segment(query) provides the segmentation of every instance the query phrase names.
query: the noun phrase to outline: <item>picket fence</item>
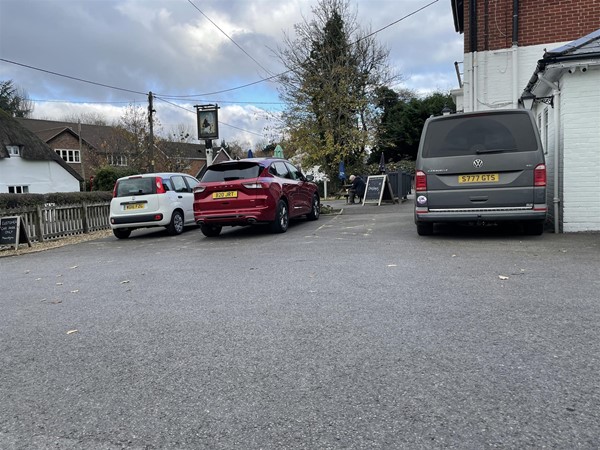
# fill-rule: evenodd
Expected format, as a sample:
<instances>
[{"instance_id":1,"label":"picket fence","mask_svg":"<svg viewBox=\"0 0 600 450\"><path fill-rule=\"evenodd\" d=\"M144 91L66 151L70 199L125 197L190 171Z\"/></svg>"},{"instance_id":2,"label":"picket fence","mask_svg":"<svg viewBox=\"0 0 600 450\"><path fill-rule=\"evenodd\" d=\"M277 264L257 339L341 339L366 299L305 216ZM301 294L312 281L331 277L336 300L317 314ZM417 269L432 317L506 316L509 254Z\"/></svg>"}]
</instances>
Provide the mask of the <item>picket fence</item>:
<instances>
[{"instance_id":1,"label":"picket fence","mask_svg":"<svg viewBox=\"0 0 600 450\"><path fill-rule=\"evenodd\" d=\"M110 202L85 203L70 205L63 205L47 204L43 206L29 207L0 210L0 217L13 216L22 216L30 241L37 242L62 238L75 235L87 233L110 228L109 222Z\"/></svg>"}]
</instances>

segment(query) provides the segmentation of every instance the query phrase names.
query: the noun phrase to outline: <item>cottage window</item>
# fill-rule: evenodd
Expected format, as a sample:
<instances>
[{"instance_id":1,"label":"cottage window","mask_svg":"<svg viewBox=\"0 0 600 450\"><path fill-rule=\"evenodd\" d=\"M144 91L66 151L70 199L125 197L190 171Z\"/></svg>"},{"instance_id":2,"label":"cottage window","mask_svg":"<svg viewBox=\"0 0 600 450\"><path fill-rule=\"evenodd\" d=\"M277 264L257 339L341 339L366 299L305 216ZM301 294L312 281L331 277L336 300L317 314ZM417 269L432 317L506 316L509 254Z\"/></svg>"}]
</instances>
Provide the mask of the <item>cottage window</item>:
<instances>
[{"instance_id":1,"label":"cottage window","mask_svg":"<svg viewBox=\"0 0 600 450\"><path fill-rule=\"evenodd\" d=\"M114 155L110 154L112 155L108 155L108 161L110 165L117 166L126 166L128 165L127 156L123 155Z\"/></svg>"},{"instance_id":2,"label":"cottage window","mask_svg":"<svg viewBox=\"0 0 600 450\"><path fill-rule=\"evenodd\" d=\"M55 149L56 152L65 162L70 163L79 163L80 161L80 152L79 150L69 149Z\"/></svg>"},{"instance_id":3,"label":"cottage window","mask_svg":"<svg viewBox=\"0 0 600 450\"><path fill-rule=\"evenodd\" d=\"M29 187L26 185L18 185L14 186L8 186L8 193L18 194L27 193L29 192Z\"/></svg>"},{"instance_id":4,"label":"cottage window","mask_svg":"<svg viewBox=\"0 0 600 450\"><path fill-rule=\"evenodd\" d=\"M20 147L17 145L7 145L6 147L9 156L20 156Z\"/></svg>"}]
</instances>

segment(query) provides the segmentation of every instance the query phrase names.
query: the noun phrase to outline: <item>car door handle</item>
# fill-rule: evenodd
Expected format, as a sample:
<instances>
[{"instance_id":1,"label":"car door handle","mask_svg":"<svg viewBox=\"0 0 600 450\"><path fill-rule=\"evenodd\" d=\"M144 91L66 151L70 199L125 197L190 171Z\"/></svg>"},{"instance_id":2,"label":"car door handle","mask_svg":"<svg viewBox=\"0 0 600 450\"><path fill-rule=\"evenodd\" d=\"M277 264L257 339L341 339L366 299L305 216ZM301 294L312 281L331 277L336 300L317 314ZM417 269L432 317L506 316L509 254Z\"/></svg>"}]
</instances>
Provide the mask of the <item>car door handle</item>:
<instances>
[{"instance_id":1,"label":"car door handle","mask_svg":"<svg viewBox=\"0 0 600 450\"><path fill-rule=\"evenodd\" d=\"M184 197L181 195L179 195L178 198L180 198L180 199Z\"/></svg>"}]
</instances>

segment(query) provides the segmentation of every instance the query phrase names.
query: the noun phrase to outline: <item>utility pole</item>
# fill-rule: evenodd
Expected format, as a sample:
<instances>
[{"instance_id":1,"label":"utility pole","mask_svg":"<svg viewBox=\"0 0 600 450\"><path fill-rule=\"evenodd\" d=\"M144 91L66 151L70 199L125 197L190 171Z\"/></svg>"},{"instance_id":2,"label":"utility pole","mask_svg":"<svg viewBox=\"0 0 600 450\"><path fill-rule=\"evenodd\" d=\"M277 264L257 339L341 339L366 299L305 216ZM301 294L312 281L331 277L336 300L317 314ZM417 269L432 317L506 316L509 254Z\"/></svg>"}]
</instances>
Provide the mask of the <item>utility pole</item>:
<instances>
[{"instance_id":1,"label":"utility pole","mask_svg":"<svg viewBox=\"0 0 600 450\"><path fill-rule=\"evenodd\" d=\"M153 121L153 115L156 111L153 108L153 95L151 90L148 95L148 104L149 102L148 110L149 132L149 157L150 161L149 168L149 172L154 172L155 168L154 167L154 144Z\"/></svg>"},{"instance_id":2,"label":"utility pole","mask_svg":"<svg viewBox=\"0 0 600 450\"><path fill-rule=\"evenodd\" d=\"M79 149L79 153L81 168L81 173L83 180L83 192L87 191L86 184L85 168L83 154L82 142L81 131L81 119L78 119L78 133ZM91 187L90 185L90 189L91 191Z\"/></svg>"}]
</instances>

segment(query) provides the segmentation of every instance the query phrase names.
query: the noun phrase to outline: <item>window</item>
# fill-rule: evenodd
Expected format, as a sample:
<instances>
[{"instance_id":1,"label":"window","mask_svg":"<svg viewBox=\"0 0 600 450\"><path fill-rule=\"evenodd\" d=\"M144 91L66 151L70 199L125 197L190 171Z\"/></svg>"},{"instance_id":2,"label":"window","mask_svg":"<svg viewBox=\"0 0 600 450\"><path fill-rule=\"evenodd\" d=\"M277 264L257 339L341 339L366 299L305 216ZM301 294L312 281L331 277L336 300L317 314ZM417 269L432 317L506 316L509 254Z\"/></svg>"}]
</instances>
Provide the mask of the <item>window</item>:
<instances>
[{"instance_id":1,"label":"window","mask_svg":"<svg viewBox=\"0 0 600 450\"><path fill-rule=\"evenodd\" d=\"M301 171L294 166L286 162L286 165L288 169L290 174L290 178L296 180L302 180L303 178Z\"/></svg>"},{"instance_id":2,"label":"window","mask_svg":"<svg viewBox=\"0 0 600 450\"><path fill-rule=\"evenodd\" d=\"M108 162L110 165L117 166L127 166L128 164L127 156L123 155L114 155L110 154L112 155L108 155Z\"/></svg>"},{"instance_id":3,"label":"window","mask_svg":"<svg viewBox=\"0 0 600 450\"><path fill-rule=\"evenodd\" d=\"M186 176L185 178L190 189L191 192L195 186L196 187L198 185L198 181L197 179L190 176Z\"/></svg>"},{"instance_id":4,"label":"window","mask_svg":"<svg viewBox=\"0 0 600 450\"><path fill-rule=\"evenodd\" d=\"M11 193L15 194L28 193L29 191L28 186L26 185L18 185L16 186L8 186L8 192Z\"/></svg>"},{"instance_id":5,"label":"window","mask_svg":"<svg viewBox=\"0 0 600 450\"><path fill-rule=\"evenodd\" d=\"M535 151L538 147L535 131L525 112L513 112L473 116L460 116L436 119L429 124L423 147L422 156L427 158L475 155L490 152L512 152Z\"/></svg>"},{"instance_id":6,"label":"window","mask_svg":"<svg viewBox=\"0 0 600 450\"><path fill-rule=\"evenodd\" d=\"M80 161L80 152L79 150L67 149L55 149L56 152L65 162L70 163L79 163Z\"/></svg>"},{"instance_id":7,"label":"window","mask_svg":"<svg viewBox=\"0 0 600 450\"><path fill-rule=\"evenodd\" d=\"M170 178L176 192L188 192L188 188L182 176L174 176Z\"/></svg>"},{"instance_id":8,"label":"window","mask_svg":"<svg viewBox=\"0 0 600 450\"><path fill-rule=\"evenodd\" d=\"M284 162L280 162L278 161L273 163L269 171L272 174L279 177L284 178L291 178L291 177L286 166Z\"/></svg>"},{"instance_id":9,"label":"window","mask_svg":"<svg viewBox=\"0 0 600 450\"><path fill-rule=\"evenodd\" d=\"M7 145L6 147L9 156L20 156L20 147L16 145Z\"/></svg>"},{"instance_id":10,"label":"window","mask_svg":"<svg viewBox=\"0 0 600 450\"><path fill-rule=\"evenodd\" d=\"M253 162L234 161L230 163L223 163L209 167L202 178L202 182L214 182L229 181L241 179L251 179L259 176L261 167L257 164Z\"/></svg>"}]
</instances>

